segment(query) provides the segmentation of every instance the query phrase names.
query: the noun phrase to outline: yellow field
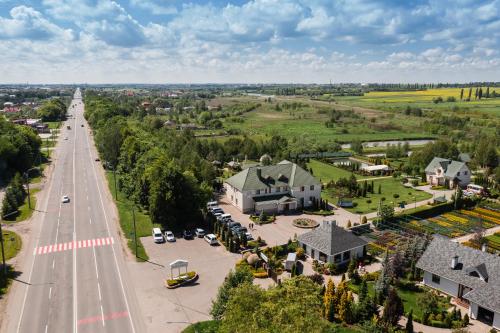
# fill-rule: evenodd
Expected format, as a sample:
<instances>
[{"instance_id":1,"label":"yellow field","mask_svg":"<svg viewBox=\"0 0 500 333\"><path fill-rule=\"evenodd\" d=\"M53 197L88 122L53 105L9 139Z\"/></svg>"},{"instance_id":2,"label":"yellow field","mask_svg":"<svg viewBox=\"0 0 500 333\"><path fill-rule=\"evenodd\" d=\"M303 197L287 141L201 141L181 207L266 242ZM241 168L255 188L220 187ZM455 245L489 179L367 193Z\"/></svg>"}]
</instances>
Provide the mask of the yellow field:
<instances>
[{"instance_id":1,"label":"yellow field","mask_svg":"<svg viewBox=\"0 0 500 333\"><path fill-rule=\"evenodd\" d=\"M369 92L365 94L363 99L368 102L371 98L374 101L381 98L384 98L384 101L389 103L394 102L401 102L402 99L408 102L430 101L434 98L438 97L442 97L444 100L448 97L455 97L458 101L460 97L461 88L443 88L441 89L431 89L419 91L402 91L380 92ZM468 94L468 88L464 88L464 98L467 98ZM475 92L475 88L473 88L471 97L474 98ZM486 87L482 87L484 96ZM496 89L494 88L490 88L490 92ZM393 99L389 98L393 96Z\"/></svg>"}]
</instances>

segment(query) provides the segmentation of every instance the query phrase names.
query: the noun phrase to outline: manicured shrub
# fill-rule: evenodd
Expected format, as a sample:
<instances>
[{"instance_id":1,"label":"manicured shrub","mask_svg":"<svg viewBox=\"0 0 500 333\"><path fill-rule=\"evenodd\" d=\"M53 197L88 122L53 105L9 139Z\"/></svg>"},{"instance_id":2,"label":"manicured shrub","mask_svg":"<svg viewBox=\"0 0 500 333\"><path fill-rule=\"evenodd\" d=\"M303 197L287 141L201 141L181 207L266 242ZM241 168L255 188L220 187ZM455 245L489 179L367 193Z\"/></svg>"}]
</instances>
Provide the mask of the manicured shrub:
<instances>
[{"instance_id":1,"label":"manicured shrub","mask_svg":"<svg viewBox=\"0 0 500 333\"><path fill-rule=\"evenodd\" d=\"M399 198L399 194L395 193L393 195L394 198Z\"/></svg>"}]
</instances>

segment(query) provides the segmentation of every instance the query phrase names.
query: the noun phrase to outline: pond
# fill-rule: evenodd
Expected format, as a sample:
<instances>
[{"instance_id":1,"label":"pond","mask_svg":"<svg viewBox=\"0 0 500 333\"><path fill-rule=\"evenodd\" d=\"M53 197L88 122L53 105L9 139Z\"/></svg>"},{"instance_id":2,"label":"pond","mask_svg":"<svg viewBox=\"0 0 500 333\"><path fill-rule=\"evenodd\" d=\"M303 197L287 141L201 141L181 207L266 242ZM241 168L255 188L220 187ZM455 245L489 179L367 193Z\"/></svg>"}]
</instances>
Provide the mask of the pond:
<instances>
[{"instance_id":1,"label":"pond","mask_svg":"<svg viewBox=\"0 0 500 333\"><path fill-rule=\"evenodd\" d=\"M436 140L430 139L413 139L409 140L395 140L377 141L373 141L363 142L363 147L367 148L380 147L384 147L388 145L388 144L392 145L396 145L399 143L403 144L406 142L408 142L410 146L414 146L423 145ZM350 143L346 143L348 144L343 144L341 145L342 149L350 149Z\"/></svg>"}]
</instances>

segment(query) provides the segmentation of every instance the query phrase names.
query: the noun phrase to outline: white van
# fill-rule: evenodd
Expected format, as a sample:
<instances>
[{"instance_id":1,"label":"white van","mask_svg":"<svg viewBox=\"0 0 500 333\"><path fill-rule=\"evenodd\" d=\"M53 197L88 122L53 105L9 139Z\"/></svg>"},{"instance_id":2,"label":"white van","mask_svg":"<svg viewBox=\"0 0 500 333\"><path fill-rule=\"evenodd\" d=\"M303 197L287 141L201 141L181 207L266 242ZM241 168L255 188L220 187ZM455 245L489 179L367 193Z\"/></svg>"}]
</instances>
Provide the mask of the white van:
<instances>
[{"instance_id":1,"label":"white van","mask_svg":"<svg viewBox=\"0 0 500 333\"><path fill-rule=\"evenodd\" d=\"M213 234L208 234L204 236L204 238L210 245L214 245L218 244L218 242L216 236Z\"/></svg>"},{"instance_id":2,"label":"white van","mask_svg":"<svg viewBox=\"0 0 500 333\"><path fill-rule=\"evenodd\" d=\"M207 205L207 209L210 210L213 208L218 206L218 202L216 201L210 201L212 202L208 202Z\"/></svg>"},{"instance_id":3,"label":"white van","mask_svg":"<svg viewBox=\"0 0 500 333\"><path fill-rule=\"evenodd\" d=\"M153 228L152 231L152 235L155 243L163 243L164 241L164 237L160 229L158 228Z\"/></svg>"},{"instance_id":4,"label":"white van","mask_svg":"<svg viewBox=\"0 0 500 333\"><path fill-rule=\"evenodd\" d=\"M229 220L231 220L231 214L223 214L220 216L220 220L224 221Z\"/></svg>"}]
</instances>

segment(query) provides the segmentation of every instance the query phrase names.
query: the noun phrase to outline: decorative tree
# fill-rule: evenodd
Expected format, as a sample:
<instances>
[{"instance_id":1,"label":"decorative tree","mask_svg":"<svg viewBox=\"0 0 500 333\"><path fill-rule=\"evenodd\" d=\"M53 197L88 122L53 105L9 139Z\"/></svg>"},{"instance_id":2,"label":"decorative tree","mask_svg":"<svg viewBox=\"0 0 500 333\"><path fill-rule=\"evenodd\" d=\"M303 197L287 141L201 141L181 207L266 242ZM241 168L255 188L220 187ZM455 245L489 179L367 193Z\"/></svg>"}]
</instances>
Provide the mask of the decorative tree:
<instances>
[{"instance_id":1,"label":"decorative tree","mask_svg":"<svg viewBox=\"0 0 500 333\"><path fill-rule=\"evenodd\" d=\"M388 294L390 281L390 268L388 251L386 250L382 264L382 267L378 278L375 285L375 290L377 299L379 303L383 303L382 302Z\"/></svg>"},{"instance_id":2,"label":"decorative tree","mask_svg":"<svg viewBox=\"0 0 500 333\"><path fill-rule=\"evenodd\" d=\"M408 316L407 321L405 328L405 333L414 333L413 326L413 309L411 309Z\"/></svg>"},{"instance_id":3,"label":"decorative tree","mask_svg":"<svg viewBox=\"0 0 500 333\"><path fill-rule=\"evenodd\" d=\"M335 301L337 297L336 296L335 287L334 283L331 278L330 280L329 278L323 299L323 317L333 323L335 311L336 306Z\"/></svg>"},{"instance_id":4,"label":"decorative tree","mask_svg":"<svg viewBox=\"0 0 500 333\"><path fill-rule=\"evenodd\" d=\"M389 326L396 326L401 316L404 312L403 304L395 289L394 288L390 288L387 298L384 304L384 309L382 317L382 321Z\"/></svg>"}]
</instances>

